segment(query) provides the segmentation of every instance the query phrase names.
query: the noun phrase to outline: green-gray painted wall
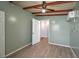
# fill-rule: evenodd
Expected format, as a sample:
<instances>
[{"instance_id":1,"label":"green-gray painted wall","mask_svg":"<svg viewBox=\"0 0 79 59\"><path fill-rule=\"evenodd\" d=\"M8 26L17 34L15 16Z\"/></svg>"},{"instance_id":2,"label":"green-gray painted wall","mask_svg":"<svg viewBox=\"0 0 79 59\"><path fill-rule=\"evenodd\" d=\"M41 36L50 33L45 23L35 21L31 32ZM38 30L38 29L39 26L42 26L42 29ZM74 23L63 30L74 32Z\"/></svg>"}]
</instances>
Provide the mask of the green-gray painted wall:
<instances>
[{"instance_id":1,"label":"green-gray painted wall","mask_svg":"<svg viewBox=\"0 0 79 59\"><path fill-rule=\"evenodd\" d=\"M5 27L6 35L6 54L7 54L25 45L29 43L31 43L32 35L31 37L32 31L32 19L34 16L30 13L21 9L20 7L16 6L11 3L7 2L2 2L1 0L0 5L0 10L4 11L6 15L5 20L5 25L6 29Z\"/></svg>"},{"instance_id":2,"label":"green-gray painted wall","mask_svg":"<svg viewBox=\"0 0 79 59\"><path fill-rule=\"evenodd\" d=\"M70 37L70 45L77 56L78 58L79 56L79 18L76 18L76 22L73 22L74 18L73 18L71 23L70 21L71 26Z\"/></svg>"},{"instance_id":3,"label":"green-gray painted wall","mask_svg":"<svg viewBox=\"0 0 79 59\"><path fill-rule=\"evenodd\" d=\"M71 27L70 36L70 45L78 58L79 56L79 17L77 17L75 18L76 22L74 22L74 18L72 18L72 22L70 22L71 26L69 27ZM76 10L78 10L79 8L79 2L76 2L76 4L74 8Z\"/></svg>"}]
</instances>

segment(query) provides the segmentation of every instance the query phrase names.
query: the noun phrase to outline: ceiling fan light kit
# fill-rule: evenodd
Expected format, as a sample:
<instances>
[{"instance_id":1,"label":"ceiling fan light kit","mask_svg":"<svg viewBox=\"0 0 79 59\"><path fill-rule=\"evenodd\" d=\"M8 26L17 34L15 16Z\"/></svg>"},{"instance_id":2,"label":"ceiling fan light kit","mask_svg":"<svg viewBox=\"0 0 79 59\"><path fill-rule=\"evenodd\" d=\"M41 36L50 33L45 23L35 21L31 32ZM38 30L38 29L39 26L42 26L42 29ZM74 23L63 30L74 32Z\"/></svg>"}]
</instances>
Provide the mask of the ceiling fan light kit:
<instances>
[{"instance_id":1,"label":"ceiling fan light kit","mask_svg":"<svg viewBox=\"0 0 79 59\"><path fill-rule=\"evenodd\" d=\"M45 13L46 11L46 9L42 9L42 13Z\"/></svg>"},{"instance_id":2,"label":"ceiling fan light kit","mask_svg":"<svg viewBox=\"0 0 79 59\"><path fill-rule=\"evenodd\" d=\"M42 6L42 13L45 13L46 11L46 3L47 2L43 1Z\"/></svg>"}]
</instances>

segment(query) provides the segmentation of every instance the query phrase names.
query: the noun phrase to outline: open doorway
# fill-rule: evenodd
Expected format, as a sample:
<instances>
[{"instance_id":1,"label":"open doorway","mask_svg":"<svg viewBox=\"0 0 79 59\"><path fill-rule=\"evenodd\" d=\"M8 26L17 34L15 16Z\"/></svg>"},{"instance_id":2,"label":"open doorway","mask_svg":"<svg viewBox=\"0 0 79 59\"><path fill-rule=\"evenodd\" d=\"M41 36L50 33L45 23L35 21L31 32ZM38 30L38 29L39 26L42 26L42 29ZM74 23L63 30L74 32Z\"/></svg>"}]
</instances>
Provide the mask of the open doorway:
<instances>
[{"instance_id":1,"label":"open doorway","mask_svg":"<svg viewBox=\"0 0 79 59\"><path fill-rule=\"evenodd\" d=\"M48 42L48 32L49 24L49 20L40 20L40 21L34 18L32 20L32 45L34 45L38 43L42 44L43 43L47 44Z\"/></svg>"},{"instance_id":2,"label":"open doorway","mask_svg":"<svg viewBox=\"0 0 79 59\"><path fill-rule=\"evenodd\" d=\"M48 32L49 24L49 20L48 19L46 20L40 20L40 41L44 41L47 45L48 41Z\"/></svg>"}]
</instances>

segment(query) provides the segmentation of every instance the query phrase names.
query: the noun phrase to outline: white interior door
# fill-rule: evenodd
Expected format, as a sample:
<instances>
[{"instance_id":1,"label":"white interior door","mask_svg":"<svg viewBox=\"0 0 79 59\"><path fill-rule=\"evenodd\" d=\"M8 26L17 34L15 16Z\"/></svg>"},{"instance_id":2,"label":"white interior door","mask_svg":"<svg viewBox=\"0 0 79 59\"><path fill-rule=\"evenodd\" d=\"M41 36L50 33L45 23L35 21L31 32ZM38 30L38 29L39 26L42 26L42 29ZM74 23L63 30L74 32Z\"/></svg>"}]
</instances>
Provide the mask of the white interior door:
<instances>
[{"instance_id":1,"label":"white interior door","mask_svg":"<svg viewBox=\"0 0 79 59\"><path fill-rule=\"evenodd\" d=\"M2 11L0 11L0 58L5 57L5 13Z\"/></svg>"},{"instance_id":2,"label":"white interior door","mask_svg":"<svg viewBox=\"0 0 79 59\"><path fill-rule=\"evenodd\" d=\"M33 45L40 42L40 21L33 18L32 21L32 45Z\"/></svg>"}]
</instances>

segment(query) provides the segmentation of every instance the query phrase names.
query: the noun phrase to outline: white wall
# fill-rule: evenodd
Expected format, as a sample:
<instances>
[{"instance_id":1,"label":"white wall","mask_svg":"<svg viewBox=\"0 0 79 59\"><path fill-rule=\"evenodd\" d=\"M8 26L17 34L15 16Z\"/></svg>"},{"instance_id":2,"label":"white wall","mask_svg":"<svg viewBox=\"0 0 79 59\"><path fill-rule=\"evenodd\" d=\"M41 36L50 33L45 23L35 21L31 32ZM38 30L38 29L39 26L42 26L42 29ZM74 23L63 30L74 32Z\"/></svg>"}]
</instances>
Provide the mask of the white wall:
<instances>
[{"instance_id":1,"label":"white wall","mask_svg":"<svg viewBox=\"0 0 79 59\"><path fill-rule=\"evenodd\" d=\"M47 20L41 20L40 23L40 36L43 37L47 37L48 35L48 27L49 21Z\"/></svg>"}]
</instances>

